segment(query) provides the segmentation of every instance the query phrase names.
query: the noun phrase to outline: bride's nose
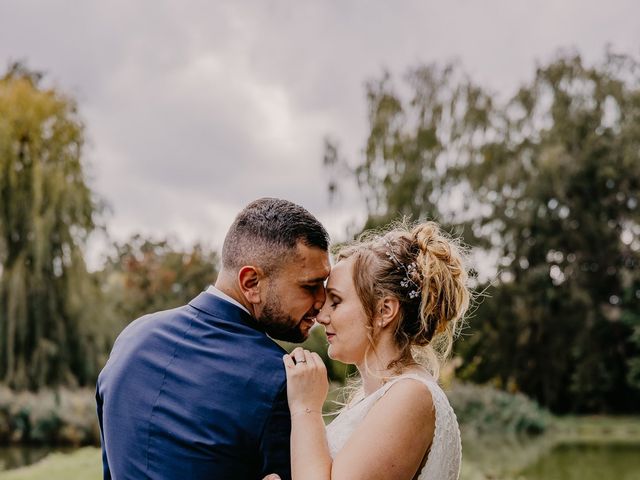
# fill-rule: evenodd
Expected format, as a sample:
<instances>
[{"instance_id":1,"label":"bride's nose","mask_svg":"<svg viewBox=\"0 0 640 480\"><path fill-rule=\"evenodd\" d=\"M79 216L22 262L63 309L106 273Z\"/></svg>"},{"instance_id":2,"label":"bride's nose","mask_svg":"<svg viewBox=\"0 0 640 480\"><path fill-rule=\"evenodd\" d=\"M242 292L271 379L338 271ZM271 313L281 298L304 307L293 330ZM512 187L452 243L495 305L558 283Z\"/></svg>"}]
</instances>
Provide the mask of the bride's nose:
<instances>
[{"instance_id":1,"label":"bride's nose","mask_svg":"<svg viewBox=\"0 0 640 480\"><path fill-rule=\"evenodd\" d=\"M329 324L330 320L329 313L328 315L327 303L329 303L330 302L325 302L325 303L321 309L316 317L316 321L321 324L325 325Z\"/></svg>"}]
</instances>

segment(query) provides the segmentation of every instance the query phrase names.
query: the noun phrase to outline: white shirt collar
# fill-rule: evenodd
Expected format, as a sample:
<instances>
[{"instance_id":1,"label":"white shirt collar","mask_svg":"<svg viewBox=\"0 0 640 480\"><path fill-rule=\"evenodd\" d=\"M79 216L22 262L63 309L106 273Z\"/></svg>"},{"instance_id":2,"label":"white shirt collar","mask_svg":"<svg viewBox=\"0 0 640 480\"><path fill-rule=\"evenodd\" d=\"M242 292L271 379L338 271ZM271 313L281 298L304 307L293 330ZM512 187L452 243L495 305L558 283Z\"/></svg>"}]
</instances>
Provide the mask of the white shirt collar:
<instances>
[{"instance_id":1,"label":"white shirt collar","mask_svg":"<svg viewBox=\"0 0 640 480\"><path fill-rule=\"evenodd\" d=\"M206 291L206 292L222 299L240 308L250 315L252 315L247 308L234 299L212 285L210 285Z\"/></svg>"}]
</instances>

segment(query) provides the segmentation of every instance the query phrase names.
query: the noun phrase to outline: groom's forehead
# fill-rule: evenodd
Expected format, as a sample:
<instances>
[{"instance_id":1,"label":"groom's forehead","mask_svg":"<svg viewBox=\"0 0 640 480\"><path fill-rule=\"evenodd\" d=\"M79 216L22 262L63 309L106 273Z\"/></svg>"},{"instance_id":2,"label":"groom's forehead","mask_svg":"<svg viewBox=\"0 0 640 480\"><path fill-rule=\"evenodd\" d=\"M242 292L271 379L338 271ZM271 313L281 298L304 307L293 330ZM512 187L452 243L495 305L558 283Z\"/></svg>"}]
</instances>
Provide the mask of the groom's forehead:
<instances>
[{"instance_id":1,"label":"groom's forehead","mask_svg":"<svg viewBox=\"0 0 640 480\"><path fill-rule=\"evenodd\" d=\"M293 262L290 266L291 277L301 284L313 284L324 283L329 275L330 271L330 267L328 263L325 265L320 264L311 266L312 265L300 265Z\"/></svg>"},{"instance_id":2,"label":"groom's forehead","mask_svg":"<svg viewBox=\"0 0 640 480\"><path fill-rule=\"evenodd\" d=\"M329 270L319 269L320 270L311 271L308 269L304 269L293 267L288 276L290 280L300 285L313 285L315 286L324 284L329 274Z\"/></svg>"},{"instance_id":3,"label":"groom's forehead","mask_svg":"<svg viewBox=\"0 0 640 480\"><path fill-rule=\"evenodd\" d=\"M297 272L297 276L302 277L306 277L305 280L312 282L318 279L324 280L328 276L330 269L330 265L328 252L318 247L310 247L300 243L296 246L295 253L288 259L289 269Z\"/></svg>"}]
</instances>

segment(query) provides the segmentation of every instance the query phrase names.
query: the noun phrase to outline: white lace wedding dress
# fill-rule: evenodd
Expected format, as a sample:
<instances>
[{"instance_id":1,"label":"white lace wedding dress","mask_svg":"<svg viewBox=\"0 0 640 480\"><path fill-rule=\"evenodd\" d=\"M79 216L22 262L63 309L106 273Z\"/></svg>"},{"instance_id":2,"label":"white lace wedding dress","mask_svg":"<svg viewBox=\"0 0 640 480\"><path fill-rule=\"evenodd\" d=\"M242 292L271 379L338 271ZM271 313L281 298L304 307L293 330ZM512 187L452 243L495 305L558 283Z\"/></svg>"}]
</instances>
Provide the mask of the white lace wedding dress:
<instances>
[{"instance_id":1,"label":"white lace wedding dress","mask_svg":"<svg viewBox=\"0 0 640 480\"><path fill-rule=\"evenodd\" d=\"M334 458L340 449L344 446L351 434L365 417L374 404L384 395L393 384L402 379L412 378L424 383L431 393L435 410L435 429L433 441L425 464L418 476L418 480L458 480L461 463L461 444L459 428L455 414L445 394L434 379L425 375L413 374L404 374L393 379L377 390L351 406L344 409L327 427L327 437L331 457Z\"/></svg>"}]
</instances>

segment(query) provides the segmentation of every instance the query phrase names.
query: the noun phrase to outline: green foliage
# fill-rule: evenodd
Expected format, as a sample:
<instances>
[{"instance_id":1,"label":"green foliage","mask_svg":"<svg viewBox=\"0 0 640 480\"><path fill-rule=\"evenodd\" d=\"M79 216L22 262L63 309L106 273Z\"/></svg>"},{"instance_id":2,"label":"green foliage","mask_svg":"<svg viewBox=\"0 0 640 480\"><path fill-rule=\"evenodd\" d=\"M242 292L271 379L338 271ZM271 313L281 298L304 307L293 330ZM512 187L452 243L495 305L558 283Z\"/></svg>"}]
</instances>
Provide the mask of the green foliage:
<instances>
[{"instance_id":1,"label":"green foliage","mask_svg":"<svg viewBox=\"0 0 640 480\"><path fill-rule=\"evenodd\" d=\"M473 84L456 65L419 67L405 77L411 94L405 99L386 74L381 81L368 83L370 130L364 156L352 170L370 207L367 227L380 225L405 214L415 219L434 218L446 225L456 225L466 242L498 258L499 274L473 318L458 351L466 361L459 373L464 379L520 390L556 411L636 411L640 402L640 158L640 67L632 57L608 53L600 64L587 67L579 56L567 54L537 69L534 79L505 101ZM338 168L340 156L331 143L324 161L332 169Z\"/></svg>"},{"instance_id":2,"label":"green foliage","mask_svg":"<svg viewBox=\"0 0 640 480\"><path fill-rule=\"evenodd\" d=\"M630 343L636 349L640 351L640 308L626 308L621 313L620 321L631 329ZM627 381L630 386L637 390L640 390L640 355L629 358L628 362ZM638 304L638 299L640 296L640 287L636 284L627 288L623 298L623 304L628 305Z\"/></svg>"},{"instance_id":3,"label":"green foliage","mask_svg":"<svg viewBox=\"0 0 640 480\"><path fill-rule=\"evenodd\" d=\"M217 276L218 257L215 252L201 245L197 244L186 249L179 249L167 240L152 240L135 234L126 242L114 245L115 252L109 257L104 268L98 275L103 286L103 292L114 320L113 333L117 334L123 326L140 316L147 313L177 307L185 304L213 282Z\"/></svg>"},{"instance_id":4,"label":"green foliage","mask_svg":"<svg viewBox=\"0 0 640 480\"><path fill-rule=\"evenodd\" d=\"M440 68L436 65L419 67L408 72L405 79L412 92L411 97L405 101L396 90L388 73L381 80L367 82L367 91L370 131L366 144L364 157L353 171L369 207L369 217L365 228L381 226L403 216L434 219L446 222L446 208L443 212L443 199L453 193L453 188L459 186L442 173L468 158L466 151L474 140L475 133L484 129L488 123L487 112L493 100L463 75L453 63ZM332 169L343 168L334 144L328 143L326 147L325 164Z\"/></svg>"},{"instance_id":5,"label":"green foliage","mask_svg":"<svg viewBox=\"0 0 640 480\"><path fill-rule=\"evenodd\" d=\"M456 382L447 391L447 395L460 423L466 431L470 430L478 434L530 434L534 435L543 433L551 426L554 420L552 415L546 410L542 408L534 401L519 393L513 394L488 386L472 385L474 384Z\"/></svg>"},{"instance_id":6,"label":"green foliage","mask_svg":"<svg viewBox=\"0 0 640 480\"><path fill-rule=\"evenodd\" d=\"M37 388L45 385L89 383L98 365L101 339L97 320L97 306L92 300L96 295L95 285L86 270L81 249L95 226L96 216L101 209L86 183L82 153L84 138L84 127L78 116L75 101L56 90L40 87L40 75L28 71L20 65L14 65L0 80L0 380L15 388Z\"/></svg>"},{"instance_id":7,"label":"green foliage","mask_svg":"<svg viewBox=\"0 0 640 480\"><path fill-rule=\"evenodd\" d=\"M94 391L89 389L70 390L62 388L57 390L43 389L36 393L23 391L19 392L12 391L5 387L0 387L0 444L14 443L58 445L99 445L100 437L95 408Z\"/></svg>"},{"instance_id":8,"label":"green foliage","mask_svg":"<svg viewBox=\"0 0 640 480\"><path fill-rule=\"evenodd\" d=\"M186 303L216 278L217 254L198 244L182 251L167 241L154 241L134 235L128 242L114 245L115 252L107 261L103 270L94 274L87 273L82 251L101 211L100 205L86 183L83 158L84 127L78 116L75 101L54 89L40 87L41 75L30 72L20 65L14 65L0 81L0 382L16 389L34 389L60 385L75 386L92 384L103 365L116 335L126 324L144 313L170 308ZM55 427L42 422L42 435Z\"/></svg>"},{"instance_id":9,"label":"green foliage","mask_svg":"<svg viewBox=\"0 0 640 480\"><path fill-rule=\"evenodd\" d=\"M640 240L640 210L638 206L640 187L640 70L631 58L609 55L601 66L585 67L579 57L562 58L538 71L533 83L522 88L503 110L504 124L496 139L481 146L481 161L468 167L466 174L479 202L487 204L492 212L474 222L477 230L486 228L501 241L493 246L501 255L502 272L500 286L478 313L478 327L466 350L466 357L476 360L467 377L482 381L497 377L505 384L512 383L557 411L630 411L640 405L640 390L630 381L631 368L640 356L640 350L634 341L631 314L640 310ZM506 337L497 343L512 342L502 360L491 354L497 346L484 336L491 331Z\"/></svg>"}]
</instances>

